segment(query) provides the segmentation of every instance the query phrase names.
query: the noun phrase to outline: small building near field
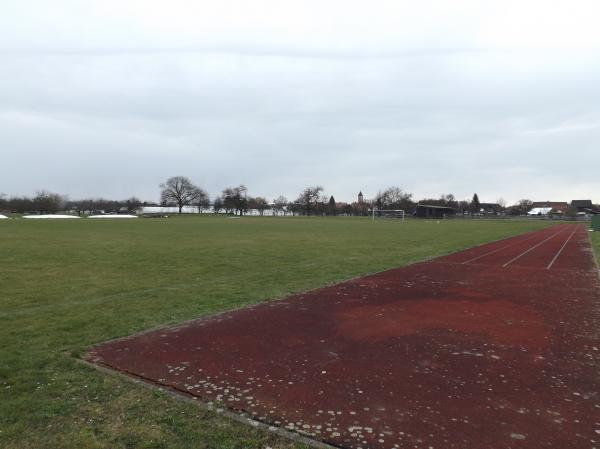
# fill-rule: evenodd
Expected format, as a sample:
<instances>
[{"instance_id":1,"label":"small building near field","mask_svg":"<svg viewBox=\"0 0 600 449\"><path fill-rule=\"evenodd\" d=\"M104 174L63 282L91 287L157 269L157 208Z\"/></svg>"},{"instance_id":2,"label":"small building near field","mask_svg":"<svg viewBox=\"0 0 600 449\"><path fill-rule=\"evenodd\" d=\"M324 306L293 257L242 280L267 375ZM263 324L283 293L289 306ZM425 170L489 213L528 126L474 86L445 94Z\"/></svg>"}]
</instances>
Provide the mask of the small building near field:
<instances>
[{"instance_id":1,"label":"small building near field","mask_svg":"<svg viewBox=\"0 0 600 449\"><path fill-rule=\"evenodd\" d=\"M480 212L486 215L497 215L501 213L503 209L501 205L496 203L480 203Z\"/></svg>"},{"instance_id":2,"label":"small building near field","mask_svg":"<svg viewBox=\"0 0 600 449\"><path fill-rule=\"evenodd\" d=\"M453 216L456 214L456 210L454 208L443 206L426 205L422 204L418 204L415 209L413 216L420 218L444 218L448 216Z\"/></svg>"},{"instance_id":3,"label":"small building near field","mask_svg":"<svg viewBox=\"0 0 600 449\"><path fill-rule=\"evenodd\" d=\"M592 202L592 200L572 200L570 205L570 209L575 212L578 213L594 214L596 211Z\"/></svg>"}]
</instances>

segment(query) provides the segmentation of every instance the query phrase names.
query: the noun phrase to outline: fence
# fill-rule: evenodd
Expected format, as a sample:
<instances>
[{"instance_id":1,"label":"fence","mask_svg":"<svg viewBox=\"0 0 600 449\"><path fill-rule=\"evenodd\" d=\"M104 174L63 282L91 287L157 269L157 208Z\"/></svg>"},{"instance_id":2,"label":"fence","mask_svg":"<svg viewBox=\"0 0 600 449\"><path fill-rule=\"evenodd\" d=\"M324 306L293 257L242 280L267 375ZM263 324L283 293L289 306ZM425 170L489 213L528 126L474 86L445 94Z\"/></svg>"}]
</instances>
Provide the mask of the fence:
<instances>
[{"instance_id":1,"label":"fence","mask_svg":"<svg viewBox=\"0 0 600 449\"><path fill-rule=\"evenodd\" d=\"M495 220L530 220L553 221L567 221L588 222L592 220L591 215L575 216L576 217L560 215L516 215L469 215L458 214L453 216L445 216L446 219L469 219L474 220L478 219Z\"/></svg>"}]
</instances>

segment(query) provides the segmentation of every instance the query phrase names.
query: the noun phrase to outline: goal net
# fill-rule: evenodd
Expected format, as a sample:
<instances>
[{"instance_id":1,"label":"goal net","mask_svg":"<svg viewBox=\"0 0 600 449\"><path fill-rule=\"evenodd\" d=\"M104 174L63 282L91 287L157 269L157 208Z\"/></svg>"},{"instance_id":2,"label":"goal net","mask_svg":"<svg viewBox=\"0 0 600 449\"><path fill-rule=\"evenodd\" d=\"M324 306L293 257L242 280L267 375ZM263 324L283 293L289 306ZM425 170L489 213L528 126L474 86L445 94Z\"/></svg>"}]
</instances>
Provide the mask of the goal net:
<instances>
[{"instance_id":1,"label":"goal net","mask_svg":"<svg viewBox=\"0 0 600 449\"><path fill-rule=\"evenodd\" d=\"M404 210L380 210L374 209L373 212L373 220L380 218L383 219L399 219L403 221L404 221L405 217L405 214Z\"/></svg>"}]
</instances>

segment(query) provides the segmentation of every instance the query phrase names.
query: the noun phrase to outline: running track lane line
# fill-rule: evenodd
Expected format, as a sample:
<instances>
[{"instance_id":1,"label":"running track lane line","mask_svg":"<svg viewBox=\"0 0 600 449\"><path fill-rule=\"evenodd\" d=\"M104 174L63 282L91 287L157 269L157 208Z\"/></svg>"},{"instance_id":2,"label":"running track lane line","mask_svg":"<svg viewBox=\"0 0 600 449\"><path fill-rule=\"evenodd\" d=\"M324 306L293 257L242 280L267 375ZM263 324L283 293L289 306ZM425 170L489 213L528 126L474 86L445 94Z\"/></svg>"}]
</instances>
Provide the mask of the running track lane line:
<instances>
[{"instance_id":1,"label":"running track lane line","mask_svg":"<svg viewBox=\"0 0 600 449\"><path fill-rule=\"evenodd\" d=\"M575 226L573 230L566 241L565 242L561 247L552 260L546 268L547 269L549 270L557 259L573 236L579 225L573 225Z\"/></svg>"},{"instance_id":2,"label":"running track lane line","mask_svg":"<svg viewBox=\"0 0 600 449\"><path fill-rule=\"evenodd\" d=\"M521 257L538 247L547 241L551 239L562 232L563 231L558 231L558 232L549 237L545 239L541 242L532 247L520 254L514 258L505 263L502 267L506 267L513 262L517 260Z\"/></svg>"},{"instance_id":3,"label":"running track lane line","mask_svg":"<svg viewBox=\"0 0 600 449\"><path fill-rule=\"evenodd\" d=\"M466 261L462 262L462 264L468 264L472 262L487 256L498 252L511 247L520 243L523 243L533 239L537 236L537 232L536 230L536 234L522 241L513 242L513 243L491 251L475 257Z\"/></svg>"}]
</instances>

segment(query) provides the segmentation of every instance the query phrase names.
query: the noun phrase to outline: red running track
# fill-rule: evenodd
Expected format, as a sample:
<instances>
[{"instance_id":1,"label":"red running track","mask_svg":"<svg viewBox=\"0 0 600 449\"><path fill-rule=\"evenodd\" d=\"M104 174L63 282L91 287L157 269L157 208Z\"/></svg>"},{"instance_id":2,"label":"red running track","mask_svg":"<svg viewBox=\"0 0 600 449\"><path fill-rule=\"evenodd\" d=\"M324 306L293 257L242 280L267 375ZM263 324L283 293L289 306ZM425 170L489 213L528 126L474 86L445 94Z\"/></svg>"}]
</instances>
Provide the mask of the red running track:
<instances>
[{"instance_id":1,"label":"red running track","mask_svg":"<svg viewBox=\"0 0 600 449\"><path fill-rule=\"evenodd\" d=\"M263 421L343 448L600 448L600 283L585 226L565 224L476 247L451 255L243 309L97 346L87 356L94 362L207 401L219 401L231 409Z\"/></svg>"}]
</instances>

